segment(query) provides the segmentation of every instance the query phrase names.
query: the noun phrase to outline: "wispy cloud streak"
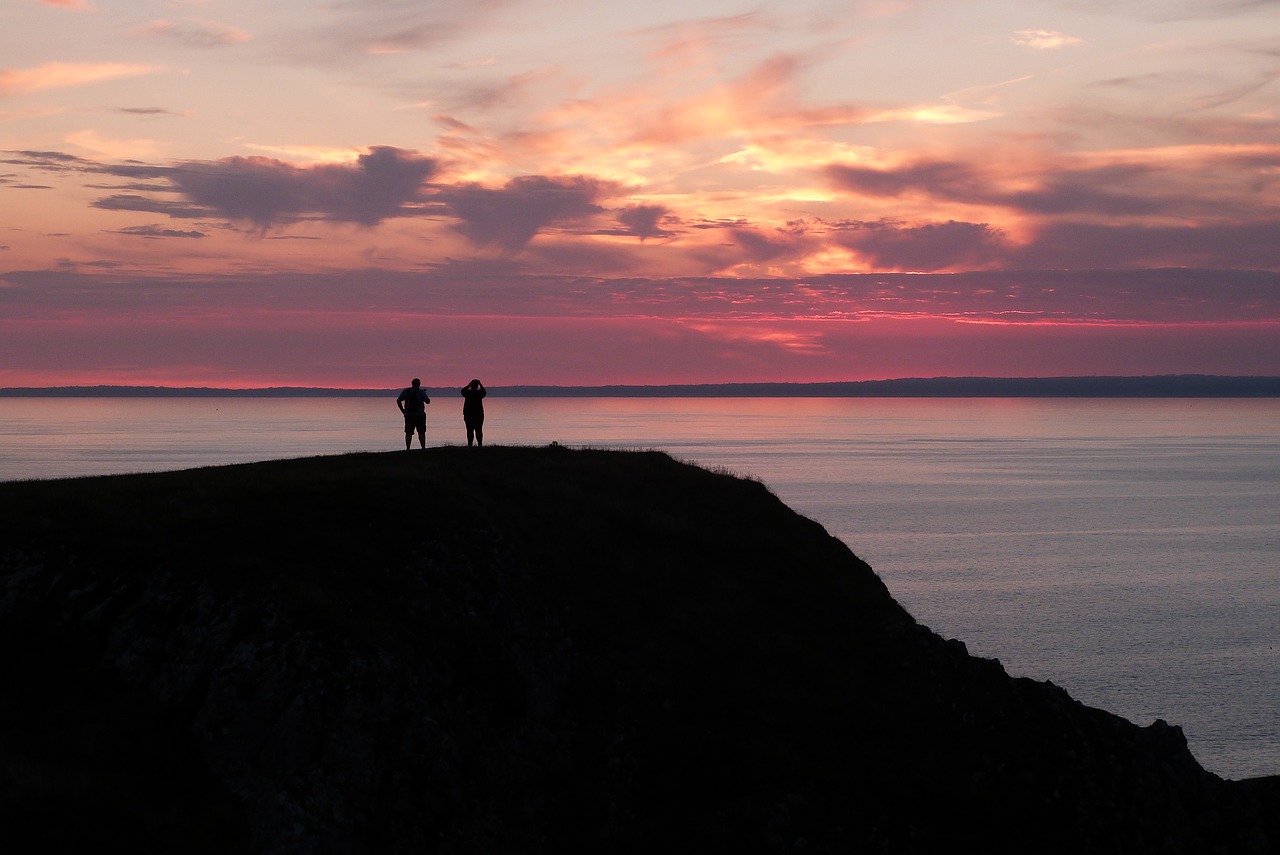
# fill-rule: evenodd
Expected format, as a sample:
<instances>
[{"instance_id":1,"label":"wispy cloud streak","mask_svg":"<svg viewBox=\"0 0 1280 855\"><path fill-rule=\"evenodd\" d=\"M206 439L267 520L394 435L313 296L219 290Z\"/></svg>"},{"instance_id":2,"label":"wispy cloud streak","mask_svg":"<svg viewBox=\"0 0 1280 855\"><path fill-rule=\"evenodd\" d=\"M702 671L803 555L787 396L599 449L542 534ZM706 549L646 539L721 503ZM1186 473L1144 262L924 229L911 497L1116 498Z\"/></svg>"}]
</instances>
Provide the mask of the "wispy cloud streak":
<instances>
[{"instance_id":1,"label":"wispy cloud streak","mask_svg":"<svg viewBox=\"0 0 1280 855\"><path fill-rule=\"evenodd\" d=\"M152 74L161 70L161 66L147 64L116 62L50 62L35 67L0 69L0 96L22 95L49 89L78 87L121 78Z\"/></svg>"}]
</instances>

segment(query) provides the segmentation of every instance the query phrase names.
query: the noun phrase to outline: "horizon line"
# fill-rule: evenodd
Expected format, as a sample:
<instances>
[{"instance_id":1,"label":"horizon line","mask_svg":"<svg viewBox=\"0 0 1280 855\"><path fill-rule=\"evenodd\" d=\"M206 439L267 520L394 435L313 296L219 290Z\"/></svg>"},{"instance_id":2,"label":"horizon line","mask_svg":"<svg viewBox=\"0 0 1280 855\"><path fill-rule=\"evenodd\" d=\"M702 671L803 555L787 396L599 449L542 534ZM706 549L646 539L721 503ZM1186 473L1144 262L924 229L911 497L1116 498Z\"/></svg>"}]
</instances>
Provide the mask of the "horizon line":
<instances>
[{"instance_id":1,"label":"horizon line","mask_svg":"<svg viewBox=\"0 0 1280 855\"><path fill-rule=\"evenodd\" d=\"M1045 377L946 376L844 381L783 381L659 384L605 384L589 385L521 384L488 387L490 391L510 397L1014 397L1280 397L1280 376L1258 375L1163 374L1159 375L1068 375ZM86 385L0 387L0 397L54 397L66 395L93 397L367 397L395 394L401 388L272 386L236 388L225 387L96 384ZM430 391L450 390L454 387L423 385Z\"/></svg>"}]
</instances>

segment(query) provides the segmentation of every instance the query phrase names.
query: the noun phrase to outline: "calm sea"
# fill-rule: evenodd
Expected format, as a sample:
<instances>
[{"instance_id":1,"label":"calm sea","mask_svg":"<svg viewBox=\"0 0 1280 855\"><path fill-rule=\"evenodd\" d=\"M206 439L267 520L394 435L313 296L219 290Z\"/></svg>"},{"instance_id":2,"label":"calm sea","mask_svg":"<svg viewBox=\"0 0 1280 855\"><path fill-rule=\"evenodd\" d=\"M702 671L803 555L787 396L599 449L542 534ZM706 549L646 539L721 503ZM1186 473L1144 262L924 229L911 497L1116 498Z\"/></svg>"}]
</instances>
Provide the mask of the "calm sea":
<instances>
[{"instance_id":1,"label":"calm sea","mask_svg":"<svg viewBox=\"0 0 1280 855\"><path fill-rule=\"evenodd\" d=\"M999 658L1011 674L1056 682L1078 699L1145 725L1159 717L1183 727L1196 758L1208 769L1230 779L1280 773L1280 434L1280 399L550 399L489 397L485 437L490 443L662 449L681 459L760 478L790 506L821 523L873 566L899 601L939 634L964 640L973 654ZM402 448L401 420L392 400L372 399L0 399L0 481L157 470L349 451ZM464 444L460 400L437 400L429 409L429 444Z\"/></svg>"}]
</instances>

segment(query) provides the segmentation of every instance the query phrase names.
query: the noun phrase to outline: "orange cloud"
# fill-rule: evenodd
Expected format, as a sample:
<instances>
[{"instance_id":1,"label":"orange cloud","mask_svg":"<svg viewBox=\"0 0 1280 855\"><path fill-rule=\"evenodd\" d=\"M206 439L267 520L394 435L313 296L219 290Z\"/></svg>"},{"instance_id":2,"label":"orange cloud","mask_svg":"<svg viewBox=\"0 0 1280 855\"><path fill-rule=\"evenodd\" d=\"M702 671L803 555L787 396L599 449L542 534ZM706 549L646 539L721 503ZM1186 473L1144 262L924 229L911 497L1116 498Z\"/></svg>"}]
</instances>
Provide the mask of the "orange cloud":
<instances>
[{"instance_id":1,"label":"orange cloud","mask_svg":"<svg viewBox=\"0 0 1280 855\"><path fill-rule=\"evenodd\" d=\"M0 69L0 95L8 96L25 94L46 89L75 87L120 78L150 74L161 70L161 66L111 62L91 63L76 63L53 62L34 67L23 69Z\"/></svg>"},{"instance_id":2,"label":"orange cloud","mask_svg":"<svg viewBox=\"0 0 1280 855\"><path fill-rule=\"evenodd\" d=\"M777 132L792 127L819 124L844 124L856 122L865 115L861 110L841 106L811 109L798 109L787 107L799 62L792 57L778 56L762 62L742 77L679 101L670 102L655 113L641 117L631 142L670 145L706 137L717 138L747 135L757 132Z\"/></svg>"},{"instance_id":3,"label":"orange cloud","mask_svg":"<svg viewBox=\"0 0 1280 855\"><path fill-rule=\"evenodd\" d=\"M1020 46L1041 50L1049 50L1069 46L1075 46L1083 44L1083 40L1057 32L1041 29L1016 30L1012 39L1013 43Z\"/></svg>"},{"instance_id":4,"label":"orange cloud","mask_svg":"<svg viewBox=\"0 0 1280 855\"><path fill-rule=\"evenodd\" d=\"M135 139L121 140L109 138L91 129L85 129L67 134L66 141L94 153L114 159L147 158L154 158L160 153L162 146L159 142L149 139Z\"/></svg>"},{"instance_id":5,"label":"orange cloud","mask_svg":"<svg viewBox=\"0 0 1280 855\"><path fill-rule=\"evenodd\" d=\"M811 326L798 329L796 325L788 326L772 321L762 323L753 322L722 322L714 323L696 322L685 324L690 328L718 340L733 344L766 345L795 353L817 354L827 350L822 340L821 331Z\"/></svg>"}]
</instances>

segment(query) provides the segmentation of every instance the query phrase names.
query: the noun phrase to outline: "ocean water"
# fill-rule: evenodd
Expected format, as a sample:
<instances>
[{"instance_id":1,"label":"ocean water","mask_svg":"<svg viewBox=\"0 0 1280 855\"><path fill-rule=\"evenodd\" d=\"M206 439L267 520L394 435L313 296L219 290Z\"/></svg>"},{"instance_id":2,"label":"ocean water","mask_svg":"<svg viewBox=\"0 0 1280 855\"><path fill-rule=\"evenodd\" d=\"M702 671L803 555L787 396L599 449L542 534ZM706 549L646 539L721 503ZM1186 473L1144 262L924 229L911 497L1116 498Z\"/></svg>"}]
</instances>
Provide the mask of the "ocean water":
<instances>
[{"instance_id":1,"label":"ocean water","mask_svg":"<svg viewBox=\"0 0 1280 855\"><path fill-rule=\"evenodd\" d=\"M1183 728L1195 757L1209 770L1230 779L1280 773L1280 428L1280 399L563 399L492 397L486 400L486 439L491 443L665 450L678 458L761 479L788 505L816 520L872 565L902 604L938 633L963 640L973 654L1000 659L1010 674L1055 682L1080 700L1145 725L1160 717ZM273 399L0 399L0 480L150 471L349 451L403 448L400 417L391 398ZM437 399L429 409L428 444L463 444L461 402Z\"/></svg>"}]
</instances>

